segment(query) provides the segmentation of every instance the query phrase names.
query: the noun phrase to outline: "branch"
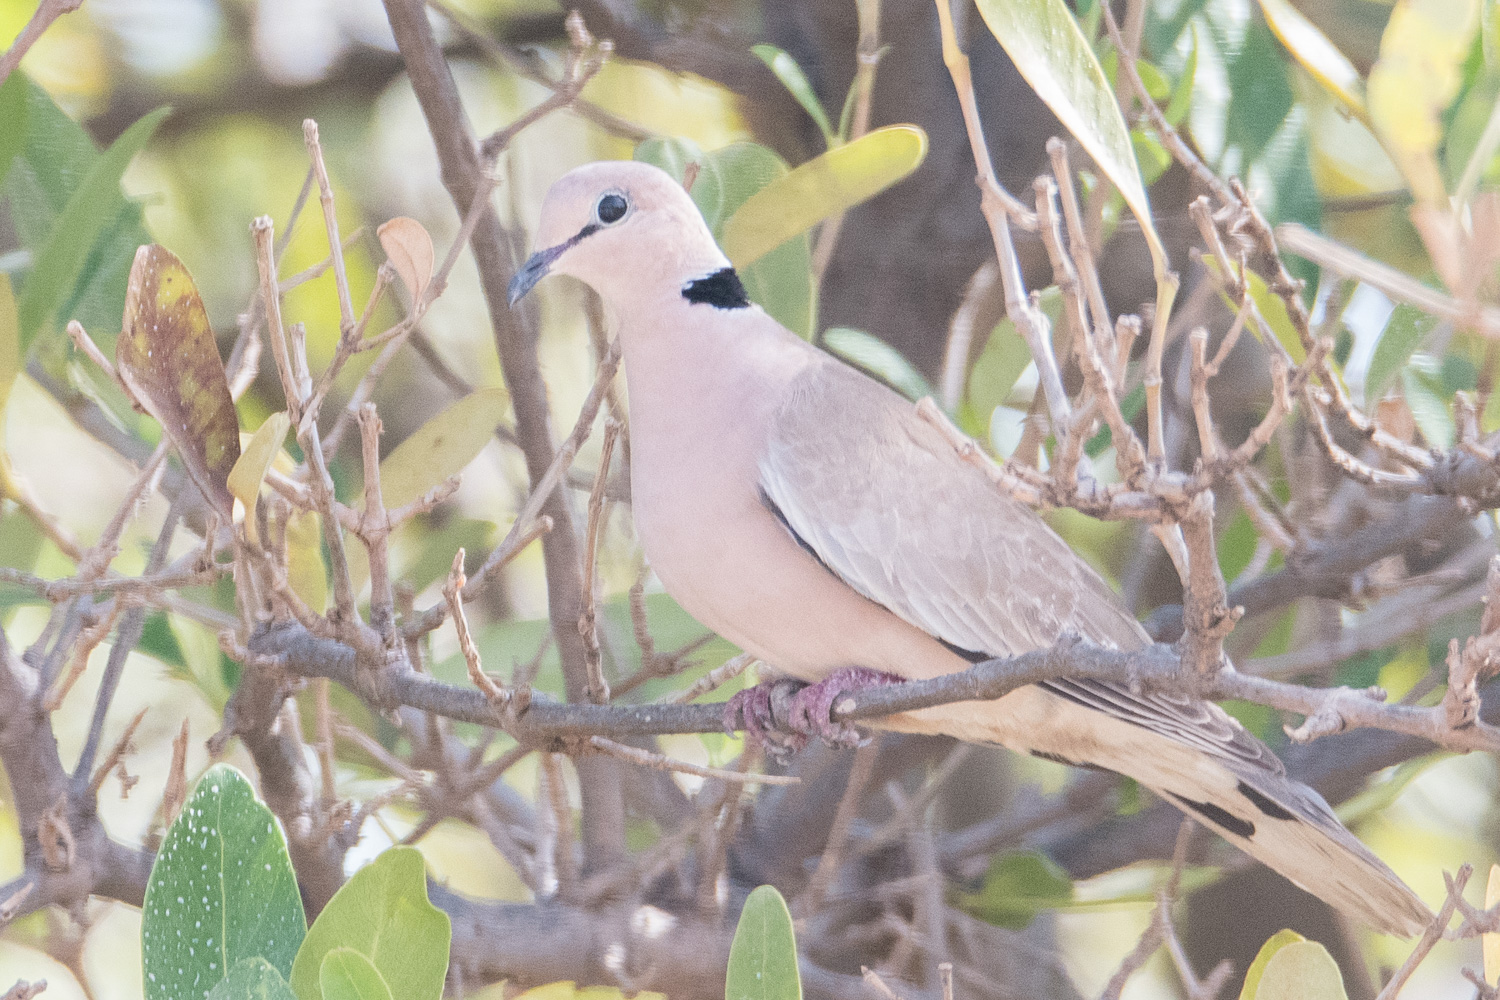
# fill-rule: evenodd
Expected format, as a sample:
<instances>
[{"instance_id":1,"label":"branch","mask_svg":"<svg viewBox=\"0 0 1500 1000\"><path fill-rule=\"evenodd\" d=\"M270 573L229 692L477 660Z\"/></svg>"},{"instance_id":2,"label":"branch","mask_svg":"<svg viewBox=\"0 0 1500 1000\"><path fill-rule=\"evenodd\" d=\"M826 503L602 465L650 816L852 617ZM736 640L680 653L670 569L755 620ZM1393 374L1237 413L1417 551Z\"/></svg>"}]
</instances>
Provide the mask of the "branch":
<instances>
[{"instance_id":1,"label":"branch","mask_svg":"<svg viewBox=\"0 0 1500 1000\"><path fill-rule=\"evenodd\" d=\"M64 15L76 11L82 4L82 0L41 0L36 10L10 48L0 55L0 85L5 82L34 44L53 22Z\"/></svg>"}]
</instances>

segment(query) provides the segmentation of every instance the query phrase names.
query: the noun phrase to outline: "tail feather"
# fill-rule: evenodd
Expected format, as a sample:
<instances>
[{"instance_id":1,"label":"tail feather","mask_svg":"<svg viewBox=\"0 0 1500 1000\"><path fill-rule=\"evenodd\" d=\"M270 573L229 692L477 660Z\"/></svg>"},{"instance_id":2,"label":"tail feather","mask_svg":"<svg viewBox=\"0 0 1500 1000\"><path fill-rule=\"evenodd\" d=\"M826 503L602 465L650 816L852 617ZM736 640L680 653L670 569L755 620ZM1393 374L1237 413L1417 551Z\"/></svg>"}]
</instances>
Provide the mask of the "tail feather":
<instances>
[{"instance_id":1,"label":"tail feather","mask_svg":"<svg viewBox=\"0 0 1500 1000\"><path fill-rule=\"evenodd\" d=\"M950 733L966 739L988 741L1064 763L1108 769L1135 779L1314 896L1384 932L1410 937L1427 928L1434 916L1416 894L1341 824L1316 791L1286 776L1278 758L1214 704L1196 701L1178 706L1156 698L1149 702L1120 691L1087 689L1062 694L1033 685L993 702L939 706L885 722L893 728Z\"/></svg>"},{"instance_id":2,"label":"tail feather","mask_svg":"<svg viewBox=\"0 0 1500 1000\"><path fill-rule=\"evenodd\" d=\"M1149 787L1253 857L1272 868L1309 893L1381 931L1409 938L1423 931L1434 918L1430 910L1396 874L1338 822L1322 798L1314 790L1282 776L1268 774L1241 776L1226 772L1224 780L1171 787Z\"/></svg>"}]
</instances>

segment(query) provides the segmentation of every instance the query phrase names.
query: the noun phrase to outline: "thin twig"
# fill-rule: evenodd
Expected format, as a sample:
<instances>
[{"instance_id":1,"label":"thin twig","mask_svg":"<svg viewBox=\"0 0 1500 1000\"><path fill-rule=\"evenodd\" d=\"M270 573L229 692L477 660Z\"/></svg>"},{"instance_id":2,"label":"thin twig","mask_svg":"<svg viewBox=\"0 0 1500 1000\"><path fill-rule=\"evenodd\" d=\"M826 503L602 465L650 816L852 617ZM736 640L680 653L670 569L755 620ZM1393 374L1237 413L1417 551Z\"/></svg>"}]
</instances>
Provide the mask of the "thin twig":
<instances>
[{"instance_id":1,"label":"thin twig","mask_svg":"<svg viewBox=\"0 0 1500 1000\"><path fill-rule=\"evenodd\" d=\"M796 900L796 914L801 917L808 917L818 912L841 864L851 826L858 813L865 789L872 775L880 750L878 742L872 741L856 749L850 768L844 792L840 799L824 848L806 889Z\"/></svg>"},{"instance_id":2,"label":"thin twig","mask_svg":"<svg viewBox=\"0 0 1500 1000\"><path fill-rule=\"evenodd\" d=\"M9 49L0 55L0 84L4 83L43 33L61 16L78 10L82 5L82 0L42 0Z\"/></svg>"},{"instance_id":3,"label":"thin twig","mask_svg":"<svg viewBox=\"0 0 1500 1000\"><path fill-rule=\"evenodd\" d=\"M795 776L784 776L751 773L697 765L667 757L663 755L613 741L601 736L591 736L587 744L594 749L622 760L659 770L681 773L711 779L729 782L756 783L772 785L792 785L800 783L801 779Z\"/></svg>"},{"instance_id":4,"label":"thin twig","mask_svg":"<svg viewBox=\"0 0 1500 1000\"><path fill-rule=\"evenodd\" d=\"M1460 867L1456 875L1444 874L1447 896L1437 915L1428 927L1416 946L1378 995L1376 1000L1395 1000L1417 967L1427 956L1435 945L1443 939L1445 931L1461 901L1463 892L1473 872L1473 866L1466 863Z\"/></svg>"},{"instance_id":5,"label":"thin twig","mask_svg":"<svg viewBox=\"0 0 1500 1000\"><path fill-rule=\"evenodd\" d=\"M614 448L622 427L614 418L606 418L598 467L588 503L582 579L584 603L577 626L584 643L589 696L597 705L610 701L610 686L603 676L596 618L597 594L597 559L603 525L604 494Z\"/></svg>"}]
</instances>

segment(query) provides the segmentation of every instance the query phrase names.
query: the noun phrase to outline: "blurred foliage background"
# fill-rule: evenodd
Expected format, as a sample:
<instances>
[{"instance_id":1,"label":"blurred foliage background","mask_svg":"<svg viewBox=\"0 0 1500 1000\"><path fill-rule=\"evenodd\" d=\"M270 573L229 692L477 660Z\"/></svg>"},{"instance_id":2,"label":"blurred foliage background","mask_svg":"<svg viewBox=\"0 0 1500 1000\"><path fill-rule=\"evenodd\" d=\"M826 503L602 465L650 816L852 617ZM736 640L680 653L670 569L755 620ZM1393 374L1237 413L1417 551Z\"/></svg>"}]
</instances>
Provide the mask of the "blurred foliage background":
<instances>
[{"instance_id":1,"label":"blurred foliage background","mask_svg":"<svg viewBox=\"0 0 1500 1000\"><path fill-rule=\"evenodd\" d=\"M196 279L225 352L257 285L248 221L261 214L287 219L307 171L300 121L319 121L344 233L358 232L347 258L355 302L364 301L382 258L373 227L395 215L417 218L444 249L459 227L378 0L89 0L47 32L24 61L28 128L49 115L48 138L14 162L0 204L0 268L22 291L68 201L99 157L154 108L172 108L128 163L121 200L103 202L89 235L98 248L156 240L179 254ZM788 322L917 396L935 390L964 426L1008 456L1021 444L1037 376L983 266L992 257L958 109L939 52L931 3L891 0L883 5L870 126L912 122L926 130L931 148L911 178L851 212L826 259L806 240L783 277L768 276L764 296L789 296ZM1427 282L1444 279L1411 221L1415 175L1337 95L1339 67L1297 47L1290 7L1318 26L1363 78L1379 63L1392 4L1375 0L1146 0L1141 31L1143 78L1214 169L1239 176L1273 222L1298 221ZM521 134L503 158L496 202L505 219L528 231L548 184L577 163L636 155L731 161L725 147L753 140L792 166L824 150L821 127L750 46L766 42L788 53L835 124L856 67L859 33L853 0L646 0L581 5L586 19L619 53L582 93L595 113L556 113ZM14 471L67 534L89 544L113 513L156 429L72 352L61 325L76 316L111 354L130 257L100 251L28 332L34 344L5 407L5 448ZM1318 321L1338 337L1341 370L1357 401L1400 400L1423 441L1451 444L1453 394L1474 389L1495 361L1479 340L1398 310L1381 293L1301 266ZM112 740L137 709L148 708L129 766L144 786L128 798L111 776L100 801L111 834L133 841L152 834L158 785L181 719L191 722L189 780L208 766L204 747L238 675L207 627L174 614L152 616L105 736ZM1357 831L1429 900L1442 899L1438 870L1497 857L1496 766L1489 758L1432 758L1390 772L1344 808ZM503 126L548 96L536 74L557 75L566 46L560 8L545 0L446 0L435 16L477 134ZM376 393L388 451L473 387L504 391L473 263L465 254L411 349L399 355ZM100 901L81 914L36 913L0 936L0 980L47 978L50 997L139 997L138 913ZM526 494L524 465L501 431L468 467L454 501L404 528L393 542L397 570L429 603L456 547L482 554L504 534ZM1491 183L1499 166L1491 155L1463 177L1500 97L1500 4L1483 0L1446 77L1427 66L1410 70L1439 111L1431 158L1446 189ZM1082 994L1095 994L1147 921L1143 872L1127 868L1080 881L1054 924L1065 967ZM970 10L966 39L1001 181L1023 194L1045 163L1044 139L1061 131ZM562 690L549 650L540 553L533 549L511 565L474 614L483 659L492 670L540 658L539 687ZM1179 326L1227 317L1191 254L1190 179L1140 127L1132 132L1160 231L1187 283ZM588 302L575 286L544 287L540 349L556 427L569 427L594 376ZM1052 523L1115 582L1143 616L1172 597L1164 563L1131 527L1061 512ZM1478 620L1477 599L1393 644L1346 659L1319 679L1409 691ZM482 833L446 820L419 841L433 875L476 897L524 900L526 889ZM643 572L624 506L614 505L601 551L607 664L616 678L639 667L626 596ZM1275 657L1360 621L1360 610L1312 599L1243 626L1231 646L1238 657ZM1106 294L1119 311L1152 300L1150 262L1138 228L1117 203L1102 206ZM73 570L68 556L8 499L0 516L0 564L56 578ZM646 605L659 651L698 642L696 674L720 664L735 651L691 622L648 577ZM285 313L306 325L315 370L331 358L340 330L331 274L291 292ZM1215 402L1228 426L1257 420L1267 392L1263 365L1252 356ZM1453 970L1477 957L1474 943L1441 947L1408 994L1436 998L1472 995ZM1225 507L1220 550L1228 578L1267 566L1246 513ZM91 668L55 716L65 764L78 754L99 672ZM295 274L327 256L322 222L308 210L293 229L281 272ZM340 745L340 791L364 799L391 783L357 747ZM412 829L417 817L395 804L371 817L350 867ZM24 592L1 590L6 630L22 645L39 632L46 611ZM116 569L138 573L166 506L160 498L130 530ZM662 741L671 755L718 765L738 753L735 739L686 737ZM1017 784L1057 791L1069 775L1053 764L993 757ZM1206 955L1242 932L1250 954L1275 926L1217 928L1209 905L1199 911ZM251 430L282 404L267 374L239 403L241 426ZM1298 486L1295 450L1273 456L1268 483L1284 501L1330 485ZM962 306L982 330L970 355L944 359L954 315ZM338 711L390 747L401 737L351 697L336 697ZM450 630L431 635L436 674L458 682L465 673ZM14 815L0 807L0 878L22 869ZM1097 0L1078 0L1076 11L1111 74L1118 57L1101 38ZM358 447L346 445L332 471L342 496L358 495ZM31 0L0 0L0 40L13 37L33 12ZM1130 984L1126 997L1172 996L1164 965ZM1033 288L1046 284L1042 245L1022 238L1020 249ZM1247 708L1242 718L1273 744L1284 741L1272 712ZM1376 966L1400 962L1404 946L1373 939L1365 955ZM372 358L361 354L340 377L333 396L341 404ZM527 762L506 775L521 796L537 795L536 768ZM589 443L575 473L586 488L597 456ZM686 683L692 675L645 684L643 698ZM632 834L643 845L663 832L644 820ZM387 304L372 329L400 318ZM1493 299L1492 272L1477 287Z\"/></svg>"}]
</instances>

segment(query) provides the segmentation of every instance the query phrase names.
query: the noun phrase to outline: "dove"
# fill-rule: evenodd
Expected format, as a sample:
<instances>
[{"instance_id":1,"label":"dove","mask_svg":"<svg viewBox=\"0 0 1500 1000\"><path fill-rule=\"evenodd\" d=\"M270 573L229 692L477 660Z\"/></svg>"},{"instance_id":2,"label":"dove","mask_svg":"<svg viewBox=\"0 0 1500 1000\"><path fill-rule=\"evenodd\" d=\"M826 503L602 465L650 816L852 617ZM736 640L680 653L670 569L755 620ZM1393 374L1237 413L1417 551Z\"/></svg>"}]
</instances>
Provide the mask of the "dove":
<instances>
[{"instance_id":1,"label":"dove","mask_svg":"<svg viewBox=\"0 0 1500 1000\"><path fill-rule=\"evenodd\" d=\"M578 167L555 182L542 203L534 253L517 271L508 289L512 306L548 274L569 275L595 290L621 349L630 417L632 513L640 545L666 591L699 622L785 675L827 688L883 678L926 679L966 669L974 662L1047 647L1066 635L1129 651L1150 641L1104 580L1028 507L997 490L904 397L785 329L753 302L686 190L665 172L645 163L608 161ZM1018 689L997 700L951 703L880 720L885 729L945 735L1129 776L1308 892L1381 931L1411 937L1433 918L1417 895L1343 826L1316 791L1289 778L1273 752L1215 704L1184 695L1132 692L1125 684L1059 679Z\"/></svg>"}]
</instances>

